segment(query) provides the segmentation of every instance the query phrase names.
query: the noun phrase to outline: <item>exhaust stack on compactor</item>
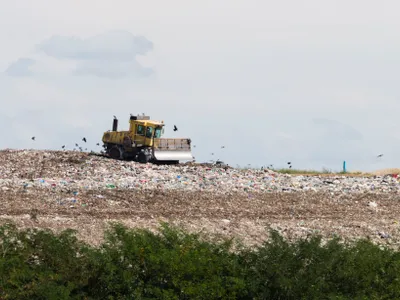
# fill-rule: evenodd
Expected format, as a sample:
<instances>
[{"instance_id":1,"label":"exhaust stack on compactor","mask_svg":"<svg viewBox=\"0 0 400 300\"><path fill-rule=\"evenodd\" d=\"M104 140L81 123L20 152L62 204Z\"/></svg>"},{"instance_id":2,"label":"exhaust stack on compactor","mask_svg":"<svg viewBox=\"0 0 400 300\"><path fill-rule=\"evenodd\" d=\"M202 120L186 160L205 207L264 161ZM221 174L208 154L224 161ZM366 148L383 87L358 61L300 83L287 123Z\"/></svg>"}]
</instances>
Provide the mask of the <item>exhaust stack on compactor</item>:
<instances>
[{"instance_id":1,"label":"exhaust stack on compactor","mask_svg":"<svg viewBox=\"0 0 400 300\"><path fill-rule=\"evenodd\" d=\"M117 131L118 129L118 119L114 118L113 121L112 131Z\"/></svg>"}]
</instances>

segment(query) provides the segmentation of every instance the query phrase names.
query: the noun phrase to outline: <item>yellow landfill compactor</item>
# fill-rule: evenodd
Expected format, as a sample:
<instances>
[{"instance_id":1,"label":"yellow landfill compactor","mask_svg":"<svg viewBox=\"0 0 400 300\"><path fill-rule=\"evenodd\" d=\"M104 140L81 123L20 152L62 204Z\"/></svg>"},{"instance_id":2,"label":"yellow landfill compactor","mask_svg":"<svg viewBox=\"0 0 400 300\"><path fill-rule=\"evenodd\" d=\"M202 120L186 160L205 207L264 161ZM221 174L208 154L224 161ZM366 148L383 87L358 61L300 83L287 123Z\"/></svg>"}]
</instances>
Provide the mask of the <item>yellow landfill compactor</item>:
<instances>
[{"instance_id":1,"label":"yellow landfill compactor","mask_svg":"<svg viewBox=\"0 0 400 300\"><path fill-rule=\"evenodd\" d=\"M128 131L118 131L118 120L114 116L112 131L104 132L102 140L106 155L114 159L127 160L133 160L142 163L148 163L177 164L181 161L186 161L193 160L191 149L191 140L188 138L160 138L164 132L164 122L150 120L150 116L135 116L131 115L129 122L130 126Z\"/></svg>"}]
</instances>

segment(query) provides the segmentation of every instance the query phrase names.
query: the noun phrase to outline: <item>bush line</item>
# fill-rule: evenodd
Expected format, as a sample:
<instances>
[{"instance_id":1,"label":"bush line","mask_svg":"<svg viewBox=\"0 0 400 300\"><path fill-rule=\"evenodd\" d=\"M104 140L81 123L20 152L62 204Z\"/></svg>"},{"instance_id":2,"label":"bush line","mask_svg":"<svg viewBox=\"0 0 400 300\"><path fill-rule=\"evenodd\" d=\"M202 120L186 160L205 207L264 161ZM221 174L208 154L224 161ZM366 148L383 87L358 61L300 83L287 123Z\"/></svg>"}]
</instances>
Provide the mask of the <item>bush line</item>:
<instances>
[{"instance_id":1,"label":"bush line","mask_svg":"<svg viewBox=\"0 0 400 300\"><path fill-rule=\"evenodd\" d=\"M234 241L207 242L197 234L191 234L162 222L158 235L144 229L130 229L115 222L105 233L104 242L99 246L92 246L78 240L73 230L66 230L59 234L54 234L49 230L30 229L18 230L14 224L0 225L0 299L400 299L400 252L378 246L367 240L360 240L354 243L345 243L336 237L323 244L320 236L316 235L293 242L287 242L277 231L271 231L269 239L259 246L250 248L242 247L233 249Z\"/></svg>"}]
</instances>

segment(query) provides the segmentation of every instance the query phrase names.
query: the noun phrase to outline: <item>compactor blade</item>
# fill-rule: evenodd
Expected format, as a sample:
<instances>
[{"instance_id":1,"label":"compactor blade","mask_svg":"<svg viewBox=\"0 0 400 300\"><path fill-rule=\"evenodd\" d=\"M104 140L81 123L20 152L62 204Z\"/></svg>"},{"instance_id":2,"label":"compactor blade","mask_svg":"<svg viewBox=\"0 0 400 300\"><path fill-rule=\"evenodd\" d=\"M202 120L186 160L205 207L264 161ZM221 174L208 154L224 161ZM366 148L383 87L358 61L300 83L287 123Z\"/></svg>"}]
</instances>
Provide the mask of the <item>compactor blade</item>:
<instances>
[{"instance_id":1,"label":"compactor blade","mask_svg":"<svg viewBox=\"0 0 400 300\"><path fill-rule=\"evenodd\" d=\"M191 161L194 159L192 155L190 146L191 142L190 139L184 138L174 138L172 139L161 138L157 139L154 139L154 158L156 161L163 162L179 163L181 161Z\"/></svg>"},{"instance_id":2,"label":"compactor blade","mask_svg":"<svg viewBox=\"0 0 400 300\"><path fill-rule=\"evenodd\" d=\"M192 152L188 151L182 151L172 150L174 151L162 150L163 151L157 150L159 151L154 151L154 156L157 161L184 161L193 160Z\"/></svg>"}]
</instances>

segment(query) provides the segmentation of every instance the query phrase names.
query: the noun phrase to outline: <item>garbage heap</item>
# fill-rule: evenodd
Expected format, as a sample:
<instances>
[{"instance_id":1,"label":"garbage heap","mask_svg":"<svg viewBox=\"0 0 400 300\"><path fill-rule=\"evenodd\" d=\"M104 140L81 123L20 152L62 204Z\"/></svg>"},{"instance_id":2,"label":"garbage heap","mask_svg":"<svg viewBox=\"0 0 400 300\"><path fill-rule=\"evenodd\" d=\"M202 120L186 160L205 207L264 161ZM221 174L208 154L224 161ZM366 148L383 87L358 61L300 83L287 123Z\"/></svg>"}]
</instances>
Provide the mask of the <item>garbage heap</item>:
<instances>
[{"instance_id":1,"label":"garbage heap","mask_svg":"<svg viewBox=\"0 0 400 300\"><path fill-rule=\"evenodd\" d=\"M6 150L0 151L0 188L4 190L16 187L25 187L50 188L54 190L59 190L67 188L77 190L84 189L95 190L110 189L161 190L205 191L217 194L248 193L273 193L280 192L289 193L306 191L344 193L399 193L400 183L396 176L353 177L343 176L328 177L324 176L300 176L277 173L271 170L241 169L199 164L173 165L140 164L135 162L113 160L97 155L91 155L87 153L63 151Z\"/></svg>"}]
</instances>

